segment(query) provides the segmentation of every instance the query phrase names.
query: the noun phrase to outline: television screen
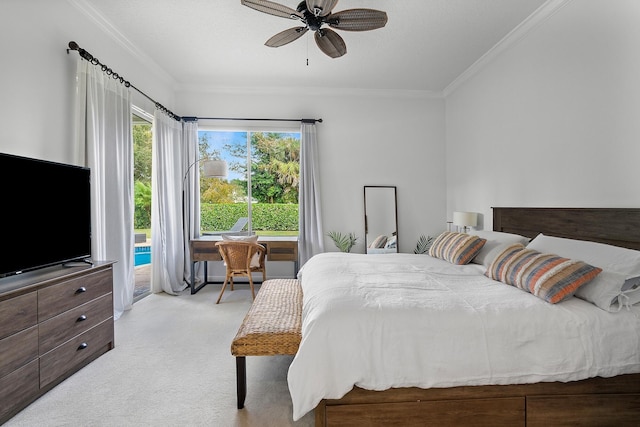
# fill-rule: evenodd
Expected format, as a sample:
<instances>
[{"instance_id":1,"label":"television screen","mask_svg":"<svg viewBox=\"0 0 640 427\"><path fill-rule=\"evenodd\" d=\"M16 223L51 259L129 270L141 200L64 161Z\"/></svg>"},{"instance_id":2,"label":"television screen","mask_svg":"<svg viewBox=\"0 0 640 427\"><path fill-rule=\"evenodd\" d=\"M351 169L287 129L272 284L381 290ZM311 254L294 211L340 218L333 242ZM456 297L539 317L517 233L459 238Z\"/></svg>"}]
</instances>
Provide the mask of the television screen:
<instances>
[{"instance_id":1,"label":"television screen","mask_svg":"<svg viewBox=\"0 0 640 427\"><path fill-rule=\"evenodd\" d=\"M2 251L0 258L0 277L11 275L30 270L75 261L87 260L91 255L91 214L90 191L90 169L82 167L0 153L0 196L2 213L0 223L0 244Z\"/></svg>"}]
</instances>

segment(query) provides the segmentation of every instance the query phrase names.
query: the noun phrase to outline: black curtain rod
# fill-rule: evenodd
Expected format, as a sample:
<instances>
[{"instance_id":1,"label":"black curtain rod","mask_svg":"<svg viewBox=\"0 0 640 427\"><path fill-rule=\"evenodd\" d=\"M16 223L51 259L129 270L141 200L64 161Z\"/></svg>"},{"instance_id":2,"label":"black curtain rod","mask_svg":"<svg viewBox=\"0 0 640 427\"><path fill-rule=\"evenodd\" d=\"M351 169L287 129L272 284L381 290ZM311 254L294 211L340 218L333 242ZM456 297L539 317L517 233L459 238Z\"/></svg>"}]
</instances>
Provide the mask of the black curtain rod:
<instances>
[{"instance_id":1,"label":"black curtain rod","mask_svg":"<svg viewBox=\"0 0 640 427\"><path fill-rule=\"evenodd\" d=\"M80 47L75 41L69 41L68 46L67 53L69 53L69 49L77 51L82 58L88 61L92 64L101 66L102 71L116 80L118 80L128 88L129 87L134 89L150 101L154 103L156 108L162 111L177 121L197 121L198 119L205 120L231 120L254 121L298 121L298 122L315 124L317 122L322 123L323 119L267 119L245 118L220 118L208 117L204 118L192 117L182 117L177 115L158 102L154 100L110 68L103 64L96 58L88 52Z\"/></svg>"},{"instance_id":2,"label":"black curtain rod","mask_svg":"<svg viewBox=\"0 0 640 427\"><path fill-rule=\"evenodd\" d=\"M69 49L77 51L82 58L88 61L92 64L101 66L102 71L116 80L119 80L121 84L124 84L126 88L130 87L134 89L149 100L154 103L156 108L162 111L177 121L182 121L182 118L171 111L158 102L154 100L142 91L133 85L132 84L110 68L103 64L96 58L88 52L80 47L75 41L70 41L68 45L67 53L69 53Z\"/></svg>"},{"instance_id":3,"label":"black curtain rod","mask_svg":"<svg viewBox=\"0 0 640 427\"><path fill-rule=\"evenodd\" d=\"M316 119L283 119L261 118L232 118L210 117L191 117L185 116L181 118L185 121L210 120L233 121L269 121L292 122L298 122L314 124L317 122L320 123L324 122L322 118Z\"/></svg>"}]
</instances>

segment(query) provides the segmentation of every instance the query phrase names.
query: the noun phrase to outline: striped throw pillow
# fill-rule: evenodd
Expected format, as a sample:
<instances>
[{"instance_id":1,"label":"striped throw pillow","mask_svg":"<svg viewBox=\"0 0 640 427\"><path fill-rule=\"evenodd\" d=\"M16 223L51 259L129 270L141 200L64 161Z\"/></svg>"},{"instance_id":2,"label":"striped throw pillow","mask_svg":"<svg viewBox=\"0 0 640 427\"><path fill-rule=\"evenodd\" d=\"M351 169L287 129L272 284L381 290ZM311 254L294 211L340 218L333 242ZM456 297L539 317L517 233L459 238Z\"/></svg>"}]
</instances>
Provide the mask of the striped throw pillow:
<instances>
[{"instance_id":1,"label":"striped throw pillow","mask_svg":"<svg viewBox=\"0 0 640 427\"><path fill-rule=\"evenodd\" d=\"M603 270L583 262L557 256L553 254L544 254L515 244L508 247L494 259L485 274L490 278L517 287L553 304L560 302L572 296L579 288L595 278Z\"/></svg>"},{"instance_id":2,"label":"striped throw pillow","mask_svg":"<svg viewBox=\"0 0 640 427\"><path fill-rule=\"evenodd\" d=\"M487 241L477 236L461 233L449 232L445 232L438 236L430 247L428 254L433 257L445 260L453 264L462 265L469 263L475 257Z\"/></svg>"}]
</instances>

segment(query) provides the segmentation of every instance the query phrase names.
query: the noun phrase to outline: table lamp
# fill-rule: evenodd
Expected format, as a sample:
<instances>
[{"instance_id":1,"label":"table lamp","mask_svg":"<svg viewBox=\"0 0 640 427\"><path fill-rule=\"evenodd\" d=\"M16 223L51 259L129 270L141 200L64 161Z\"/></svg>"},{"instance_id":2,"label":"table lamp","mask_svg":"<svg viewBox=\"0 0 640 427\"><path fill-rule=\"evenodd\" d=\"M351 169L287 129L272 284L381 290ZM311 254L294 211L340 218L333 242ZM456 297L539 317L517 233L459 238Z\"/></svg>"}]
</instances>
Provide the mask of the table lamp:
<instances>
[{"instance_id":1,"label":"table lamp","mask_svg":"<svg viewBox=\"0 0 640 427\"><path fill-rule=\"evenodd\" d=\"M453 212L453 224L457 226L459 231L466 233L470 230L470 227L475 227L477 224L477 213L473 212Z\"/></svg>"}]
</instances>

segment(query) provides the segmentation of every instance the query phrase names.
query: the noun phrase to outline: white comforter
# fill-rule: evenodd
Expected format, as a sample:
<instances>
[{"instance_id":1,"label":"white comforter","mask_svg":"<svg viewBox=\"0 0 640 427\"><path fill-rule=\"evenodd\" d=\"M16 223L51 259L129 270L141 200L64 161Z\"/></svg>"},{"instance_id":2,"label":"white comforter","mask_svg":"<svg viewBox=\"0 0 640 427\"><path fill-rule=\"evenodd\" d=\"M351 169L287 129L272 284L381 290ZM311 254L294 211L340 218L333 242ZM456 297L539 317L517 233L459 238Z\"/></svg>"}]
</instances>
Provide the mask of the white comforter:
<instances>
[{"instance_id":1,"label":"white comforter","mask_svg":"<svg viewBox=\"0 0 640 427\"><path fill-rule=\"evenodd\" d=\"M301 346L288 371L288 382L293 404L293 417L295 421L314 408L322 398L340 398L355 386L373 390L414 386L424 388L472 385L528 383L544 381L568 381L597 376L607 377L625 373L640 373L640 307L610 314L576 297L556 305L549 304L521 290L489 279L483 275L484 267L473 264L459 267L425 255L399 254L371 255L326 253L314 257L304 265L299 275L304 293Z\"/></svg>"}]
</instances>

